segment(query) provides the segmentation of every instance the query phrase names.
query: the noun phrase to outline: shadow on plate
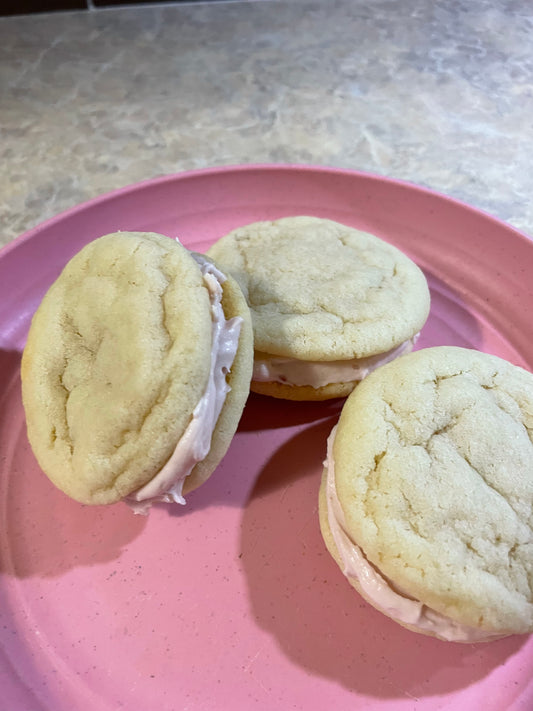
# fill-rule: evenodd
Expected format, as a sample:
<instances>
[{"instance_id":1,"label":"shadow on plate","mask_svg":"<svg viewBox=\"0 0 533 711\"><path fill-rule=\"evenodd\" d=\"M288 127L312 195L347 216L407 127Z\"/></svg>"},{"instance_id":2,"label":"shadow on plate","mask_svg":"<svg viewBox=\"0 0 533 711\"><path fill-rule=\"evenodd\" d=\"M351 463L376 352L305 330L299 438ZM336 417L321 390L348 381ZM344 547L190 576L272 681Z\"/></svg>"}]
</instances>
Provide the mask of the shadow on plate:
<instances>
[{"instance_id":1,"label":"shadow on plate","mask_svg":"<svg viewBox=\"0 0 533 711\"><path fill-rule=\"evenodd\" d=\"M186 496L186 506L157 504L155 508L166 509L167 515L178 517L191 515L196 511L211 507L222 506L245 507L251 492L257 485L257 475L271 455L292 433L286 429L271 430L260 432L239 432L233 441L225 457L207 482ZM299 452L293 461L293 471L289 474L285 471L280 471L280 476L269 481L268 485L282 490L293 477L301 475L300 469L315 467L323 461L326 453L326 440L330 430L337 421L338 417L329 417L316 425L321 438L316 447L308 451Z\"/></svg>"},{"instance_id":2,"label":"shadow on plate","mask_svg":"<svg viewBox=\"0 0 533 711\"><path fill-rule=\"evenodd\" d=\"M483 678L517 652L528 638L516 636L485 644L469 645L444 642L408 631L372 608L351 587L327 551L319 530L317 498L321 475L320 459L323 452L323 443L332 423L325 422L310 427L299 433L276 450L260 473L244 511L241 530L242 562L245 571L253 614L259 626L274 636L287 657L313 674L332 679L351 691L382 698L416 698L447 693L467 686Z\"/></svg>"},{"instance_id":3,"label":"shadow on plate","mask_svg":"<svg viewBox=\"0 0 533 711\"><path fill-rule=\"evenodd\" d=\"M311 423L328 421L330 429L337 420L344 403L344 399L337 399L321 403L293 402L251 393L246 404L237 432L224 458L208 480L199 488L185 496L187 502L185 506L157 504L153 508L165 509L170 516L180 517L191 514L197 510L219 505L241 507L245 505L256 478L257 472L275 449L287 438L289 428L297 429ZM307 462L306 452L299 456L300 463ZM326 450L324 437L322 444L321 462Z\"/></svg>"},{"instance_id":4,"label":"shadow on plate","mask_svg":"<svg viewBox=\"0 0 533 711\"><path fill-rule=\"evenodd\" d=\"M483 350L483 336L478 319L470 307L457 292L445 282L430 271L425 268L424 272L427 279L431 294L431 305L429 318L422 330L420 338L417 344L417 349L434 346L450 345Z\"/></svg>"},{"instance_id":5,"label":"shadow on plate","mask_svg":"<svg viewBox=\"0 0 533 711\"><path fill-rule=\"evenodd\" d=\"M318 402L304 402L292 401L274 398L252 392L249 396L238 428L238 432L262 431L272 429L295 426L313 422L332 416L339 415L345 400L340 398Z\"/></svg>"},{"instance_id":6,"label":"shadow on plate","mask_svg":"<svg viewBox=\"0 0 533 711\"><path fill-rule=\"evenodd\" d=\"M12 387L16 386L16 381L20 380L20 366L22 354L17 351L0 349L0 413L4 418L8 413L8 405L7 400Z\"/></svg>"}]
</instances>

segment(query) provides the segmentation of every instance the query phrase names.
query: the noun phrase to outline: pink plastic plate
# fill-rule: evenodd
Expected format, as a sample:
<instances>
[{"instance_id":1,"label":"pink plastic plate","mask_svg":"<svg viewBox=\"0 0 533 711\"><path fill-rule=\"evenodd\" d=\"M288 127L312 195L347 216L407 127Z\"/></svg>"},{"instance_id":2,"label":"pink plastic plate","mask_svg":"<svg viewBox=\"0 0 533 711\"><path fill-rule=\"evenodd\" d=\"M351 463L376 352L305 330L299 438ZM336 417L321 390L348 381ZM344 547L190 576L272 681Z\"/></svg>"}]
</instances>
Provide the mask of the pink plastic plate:
<instances>
[{"instance_id":1,"label":"pink plastic plate","mask_svg":"<svg viewBox=\"0 0 533 711\"><path fill-rule=\"evenodd\" d=\"M24 235L0 252L0 706L9 711L128 711L325 709L481 709L488 711L533 709L533 640L523 635L477 646L446 643L408 632L369 607L350 587L326 551L318 529L317 494L326 439L341 404L294 404L251 395L237 434L224 461L207 484L189 496L186 507L155 507L148 518L133 515L125 505L86 508L64 497L39 470L26 439L19 381L20 357L32 312L66 261L88 241L113 230L152 230L180 238L186 246L202 251L231 228L253 221L297 214L324 216L370 231L400 247L424 268L432 288L432 310L417 347L451 343L490 352L532 369L533 243L510 227L463 204L412 185L354 172L299 166L246 166L192 172L158 179L114 192L64 213Z\"/></svg>"}]
</instances>

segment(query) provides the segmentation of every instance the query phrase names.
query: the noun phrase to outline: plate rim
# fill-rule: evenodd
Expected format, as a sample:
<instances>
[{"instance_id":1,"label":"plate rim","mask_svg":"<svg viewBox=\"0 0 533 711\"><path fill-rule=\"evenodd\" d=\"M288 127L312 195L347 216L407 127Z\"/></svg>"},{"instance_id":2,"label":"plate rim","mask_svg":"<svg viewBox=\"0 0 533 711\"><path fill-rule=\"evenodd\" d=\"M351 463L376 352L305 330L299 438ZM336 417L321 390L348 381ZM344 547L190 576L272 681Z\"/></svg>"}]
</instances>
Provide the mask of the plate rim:
<instances>
[{"instance_id":1,"label":"plate rim","mask_svg":"<svg viewBox=\"0 0 533 711\"><path fill-rule=\"evenodd\" d=\"M514 235L517 240L533 246L533 234L530 236L502 219L481 208L476 207L464 201L432 188L421 185L409 180L386 176L378 173L318 164L292 163L245 163L243 164L226 164L185 170L161 175L128 184L97 195L62 211L38 223L14 238L0 248L0 261L36 236L41 231L51 227L56 223L86 210L124 196L136 193L150 187L203 176L222 176L232 173L242 173L258 171L271 172L276 171L318 173L333 176L337 175L367 180L371 183L380 183L415 192L450 203L455 207L481 217Z\"/></svg>"}]
</instances>

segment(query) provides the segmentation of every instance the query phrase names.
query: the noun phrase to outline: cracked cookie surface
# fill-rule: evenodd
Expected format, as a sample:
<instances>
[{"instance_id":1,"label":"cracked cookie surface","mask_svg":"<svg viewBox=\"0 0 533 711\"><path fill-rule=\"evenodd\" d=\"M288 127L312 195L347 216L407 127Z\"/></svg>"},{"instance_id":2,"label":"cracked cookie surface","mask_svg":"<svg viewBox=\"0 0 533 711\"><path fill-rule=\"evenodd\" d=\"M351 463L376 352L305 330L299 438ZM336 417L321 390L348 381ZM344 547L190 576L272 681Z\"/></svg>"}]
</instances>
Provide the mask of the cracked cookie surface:
<instances>
[{"instance_id":1,"label":"cracked cookie surface","mask_svg":"<svg viewBox=\"0 0 533 711\"><path fill-rule=\"evenodd\" d=\"M74 499L86 503L108 503L116 501L150 480L169 458L205 388L210 368L211 330L210 300L199 268L187 250L169 238L150 233L115 233L93 241L72 258L45 296L34 317L22 361L23 396L29 440L42 468L56 485Z\"/></svg>"},{"instance_id":2,"label":"cracked cookie surface","mask_svg":"<svg viewBox=\"0 0 533 711\"><path fill-rule=\"evenodd\" d=\"M343 360L365 357L390 350L411 337L421 329L429 314L429 291L423 273L406 255L377 237L330 220L301 216L284 218L272 222L259 222L239 228L222 238L207 252L238 281L251 309L256 349L271 354L306 360Z\"/></svg>"},{"instance_id":3,"label":"cracked cookie surface","mask_svg":"<svg viewBox=\"0 0 533 711\"><path fill-rule=\"evenodd\" d=\"M350 537L362 549L367 559L390 581L393 587L460 623L507 634L533 631L533 375L494 356L455 347L436 347L406 355L370 374L345 402L333 447L337 491Z\"/></svg>"}]
</instances>

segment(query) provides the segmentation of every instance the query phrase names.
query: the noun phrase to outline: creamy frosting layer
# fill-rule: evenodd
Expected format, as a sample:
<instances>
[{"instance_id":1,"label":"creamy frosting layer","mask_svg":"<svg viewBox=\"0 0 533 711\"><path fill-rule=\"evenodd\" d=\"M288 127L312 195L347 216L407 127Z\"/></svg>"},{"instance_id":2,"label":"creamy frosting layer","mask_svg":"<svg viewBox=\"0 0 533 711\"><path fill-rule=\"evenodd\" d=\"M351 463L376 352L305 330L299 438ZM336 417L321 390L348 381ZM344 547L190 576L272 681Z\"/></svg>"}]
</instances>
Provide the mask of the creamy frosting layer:
<instances>
[{"instance_id":1,"label":"creamy frosting layer","mask_svg":"<svg viewBox=\"0 0 533 711\"><path fill-rule=\"evenodd\" d=\"M347 530L344 514L337 496L335 480L335 467L333 455L333 444L337 428L335 425L328 439L327 446L327 459L324 463L327 473L326 493L328 524L343 565L343 572L348 579L356 582L365 597L384 613L397 621L413 627L423 632L430 633L446 641L468 642L485 641L503 636L460 624L425 605L421 602L405 596L393 588L374 565L369 562L361 548L352 540Z\"/></svg>"},{"instance_id":2,"label":"creamy frosting layer","mask_svg":"<svg viewBox=\"0 0 533 711\"><path fill-rule=\"evenodd\" d=\"M359 381L365 378L369 373L399 356L411 351L419 334L386 352L362 358L340 361L307 361L268 355L263 353L254 356L253 380L260 382L275 382L293 386L309 386L317 388L332 384Z\"/></svg>"},{"instance_id":3,"label":"creamy frosting layer","mask_svg":"<svg viewBox=\"0 0 533 711\"><path fill-rule=\"evenodd\" d=\"M225 379L232 366L238 347L242 319L238 317L226 320L221 302L222 296L222 285L227 278L214 265L200 255L192 253L192 256L200 266L205 284L209 292L211 304L212 336L211 366L206 388L192 414L191 420L167 463L148 483L124 499L135 513L146 514L153 503L160 502L186 504L182 492L184 481L196 464L204 459L210 450L212 435L230 387Z\"/></svg>"}]
</instances>

